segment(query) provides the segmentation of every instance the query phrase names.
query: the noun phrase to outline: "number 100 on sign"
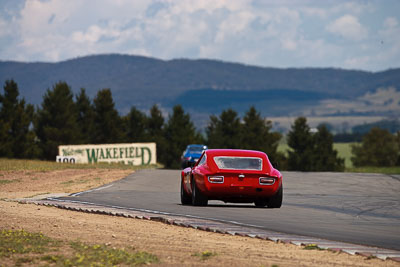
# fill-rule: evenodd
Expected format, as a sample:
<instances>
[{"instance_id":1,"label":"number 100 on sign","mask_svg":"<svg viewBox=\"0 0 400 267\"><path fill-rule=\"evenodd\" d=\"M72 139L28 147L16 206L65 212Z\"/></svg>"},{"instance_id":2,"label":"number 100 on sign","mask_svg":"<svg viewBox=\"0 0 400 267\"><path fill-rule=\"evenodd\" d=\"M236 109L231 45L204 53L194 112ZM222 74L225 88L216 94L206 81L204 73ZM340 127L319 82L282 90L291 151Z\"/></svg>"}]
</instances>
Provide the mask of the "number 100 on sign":
<instances>
[{"instance_id":1,"label":"number 100 on sign","mask_svg":"<svg viewBox=\"0 0 400 267\"><path fill-rule=\"evenodd\" d=\"M71 156L56 156L56 162L63 163L76 163L76 161L75 157Z\"/></svg>"}]
</instances>

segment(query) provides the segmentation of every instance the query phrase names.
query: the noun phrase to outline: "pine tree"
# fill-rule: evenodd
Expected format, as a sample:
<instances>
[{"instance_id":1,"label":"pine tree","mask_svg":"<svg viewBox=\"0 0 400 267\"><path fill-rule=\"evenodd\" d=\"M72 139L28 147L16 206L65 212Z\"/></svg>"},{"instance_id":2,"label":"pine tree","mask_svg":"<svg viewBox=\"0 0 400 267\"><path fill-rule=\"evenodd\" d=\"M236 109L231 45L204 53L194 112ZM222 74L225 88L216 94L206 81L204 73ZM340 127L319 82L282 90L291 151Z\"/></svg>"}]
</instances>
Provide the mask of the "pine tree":
<instances>
[{"instance_id":1,"label":"pine tree","mask_svg":"<svg viewBox=\"0 0 400 267\"><path fill-rule=\"evenodd\" d=\"M13 111L16 105L18 94L18 90L16 85L13 80L10 81L6 80L4 87L4 96L0 94L0 102L1 106L0 113L0 156L5 157L12 158L14 155L12 147L13 147L13 142L11 132L12 132L11 127L13 119Z\"/></svg>"},{"instance_id":2,"label":"pine tree","mask_svg":"<svg viewBox=\"0 0 400 267\"><path fill-rule=\"evenodd\" d=\"M288 166L289 170L306 171L313 171L313 161L314 157L313 155L314 145L314 141L305 117L300 117L295 120L294 126L292 124L291 130L288 134L288 144L290 148L288 160Z\"/></svg>"},{"instance_id":3,"label":"pine tree","mask_svg":"<svg viewBox=\"0 0 400 267\"><path fill-rule=\"evenodd\" d=\"M81 88L80 93L76 97L77 117L77 121L79 129L80 134L78 143L85 144L89 144L95 141L93 137L95 128L94 127L94 121L95 115L94 108L89 98L86 94L85 88Z\"/></svg>"},{"instance_id":4,"label":"pine tree","mask_svg":"<svg viewBox=\"0 0 400 267\"><path fill-rule=\"evenodd\" d=\"M149 138L147 134L147 118L146 114L145 114L134 107L132 107L129 113L124 117L125 125L126 129L125 129L127 140L127 142L141 142L148 141Z\"/></svg>"},{"instance_id":5,"label":"pine tree","mask_svg":"<svg viewBox=\"0 0 400 267\"><path fill-rule=\"evenodd\" d=\"M243 119L244 123L243 125L242 138L242 148L247 149L255 150L259 150L265 152L268 156L270 160L276 162L283 155L278 156L277 151L278 143L282 136L278 133L274 132L270 132L272 127L271 121L266 121L254 107L251 107L246 113Z\"/></svg>"},{"instance_id":6,"label":"pine tree","mask_svg":"<svg viewBox=\"0 0 400 267\"><path fill-rule=\"evenodd\" d=\"M314 134L312 134L305 118L303 117L299 117L292 126L292 130L288 133L288 144L291 149L289 152L288 165L289 170L306 171L344 171L344 159L337 157L337 151L333 149L333 137L324 124L318 127L318 131Z\"/></svg>"},{"instance_id":7,"label":"pine tree","mask_svg":"<svg viewBox=\"0 0 400 267\"><path fill-rule=\"evenodd\" d=\"M325 125L321 125L318 128L318 132L314 136L314 144L315 142L314 150L313 171L344 171L344 159L337 157L337 151L333 149L333 137L331 133L330 133Z\"/></svg>"},{"instance_id":8,"label":"pine tree","mask_svg":"<svg viewBox=\"0 0 400 267\"><path fill-rule=\"evenodd\" d=\"M206 130L207 134L208 144L210 148L228 148L233 149L238 148L242 148L241 140L242 134L242 126L238 117L238 114L233 109L223 110L219 118L213 115L210 116L210 121L208 125Z\"/></svg>"},{"instance_id":9,"label":"pine tree","mask_svg":"<svg viewBox=\"0 0 400 267\"><path fill-rule=\"evenodd\" d=\"M157 105L153 105L150 110L150 116L147 122L147 126L149 138L152 139L157 139L157 137L162 136L163 136L164 118L163 118L161 110L159 109Z\"/></svg>"},{"instance_id":10,"label":"pine tree","mask_svg":"<svg viewBox=\"0 0 400 267\"><path fill-rule=\"evenodd\" d=\"M398 149L398 154L396 166L400 166L400 131L398 131L395 136L396 138L397 145Z\"/></svg>"},{"instance_id":11,"label":"pine tree","mask_svg":"<svg viewBox=\"0 0 400 267\"><path fill-rule=\"evenodd\" d=\"M222 135L218 125L219 125L219 121L218 117L214 115L210 115L210 120L206 129L207 141L208 147L211 148L218 148L220 143L221 144L222 144L222 140L219 140L223 137L220 135Z\"/></svg>"},{"instance_id":12,"label":"pine tree","mask_svg":"<svg viewBox=\"0 0 400 267\"><path fill-rule=\"evenodd\" d=\"M170 168L179 168L180 166L179 159L182 153L188 144L198 143L198 135L192 122L191 123L190 115L185 113L181 105L177 105L173 107L173 113L165 127L165 135L168 153L165 156L165 167Z\"/></svg>"},{"instance_id":13,"label":"pine tree","mask_svg":"<svg viewBox=\"0 0 400 267\"><path fill-rule=\"evenodd\" d=\"M113 102L112 94L110 89L103 89L98 91L96 96L94 99L94 113L95 111L94 120L94 134L93 139L94 143L99 144L118 143L124 141L124 136L122 120L119 115L115 107L114 100Z\"/></svg>"},{"instance_id":14,"label":"pine tree","mask_svg":"<svg viewBox=\"0 0 400 267\"><path fill-rule=\"evenodd\" d=\"M58 153L58 146L61 145L75 144L79 142L79 128L77 124L77 115L76 106L73 100L73 95L71 89L67 83L63 82L59 82L54 85L52 90L48 89L43 97L43 101L41 107L38 111L37 119L35 125L35 130L40 142L40 146L42 150L42 157L49 160L55 160L55 158Z\"/></svg>"},{"instance_id":15,"label":"pine tree","mask_svg":"<svg viewBox=\"0 0 400 267\"><path fill-rule=\"evenodd\" d=\"M153 105L150 110L150 117L148 118L147 123L148 141L153 142L155 142L157 147L157 158L158 162L160 162L164 164L166 163L167 151L167 145L166 140L164 136L164 119L160 110L157 105Z\"/></svg>"},{"instance_id":16,"label":"pine tree","mask_svg":"<svg viewBox=\"0 0 400 267\"><path fill-rule=\"evenodd\" d=\"M4 95L0 95L0 157L26 158L30 158L38 156L38 148L34 141L35 135L31 128L34 114L34 109L32 105L26 105L24 99L18 100L19 92L17 84L12 80L6 80L4 87Z\"/></svg>"},{"instance_id":17,"label":"pine tree","mask_svg":"<svg viewBox=\"0 0 400 267\"><path fill-rule=\"evenodd\" d=\"M357 167L362 166L395 166L397 162L399 155L399 145L397 141L395 136L390 133L389 131L374 127L364 136L361 145L352 145L352 152L353 156L352 159L353 165Z\"/></svg>"}]
</instances>

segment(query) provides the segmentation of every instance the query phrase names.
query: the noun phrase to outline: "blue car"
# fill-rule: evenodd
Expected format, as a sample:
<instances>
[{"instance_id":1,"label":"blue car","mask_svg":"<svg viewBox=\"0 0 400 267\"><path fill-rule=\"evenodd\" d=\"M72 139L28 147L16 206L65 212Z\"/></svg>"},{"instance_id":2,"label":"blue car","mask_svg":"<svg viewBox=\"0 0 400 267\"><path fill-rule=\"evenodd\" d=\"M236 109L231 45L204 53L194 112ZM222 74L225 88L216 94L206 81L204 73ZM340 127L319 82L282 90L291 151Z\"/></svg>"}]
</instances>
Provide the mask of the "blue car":
<instances>
[{"instance_id":1,"label":"blue car","mask_svg":"<svg viewBox=\"0 0 400 267\"><path fill-rule=\"evenodd\" d=\"M195 164L202 154L203 151L208 149L207 146L198 144L190 144L192 145L188 145L182 155L181 159L181 163L182 169L183 169L187 167L192 166Z\"/></svg>"}]
</instances>

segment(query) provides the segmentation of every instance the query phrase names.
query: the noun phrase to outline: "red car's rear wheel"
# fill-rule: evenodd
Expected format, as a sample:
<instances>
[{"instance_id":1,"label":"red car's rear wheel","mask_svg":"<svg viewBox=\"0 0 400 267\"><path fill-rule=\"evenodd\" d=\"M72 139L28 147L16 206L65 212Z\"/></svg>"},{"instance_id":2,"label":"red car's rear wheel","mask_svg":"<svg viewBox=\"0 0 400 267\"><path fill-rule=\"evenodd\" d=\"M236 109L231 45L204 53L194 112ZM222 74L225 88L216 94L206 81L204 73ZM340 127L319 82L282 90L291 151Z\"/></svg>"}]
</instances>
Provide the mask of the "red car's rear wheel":
<instances>
[{"instance_id":1,"label":"red car's rear wheel","mask_svg":"<svg viewBox=\"0 0 400 267\"><path fill-rule=\"evenodd\" d=\"M254 201L256 207L263 207L267 206L269 208L280 208L282 204L283 196L283 190L282 186L281 186L275 195L269 198L263 199L259 199Z\"/></svg>"},{"instance_id":2,"label":"red car's rear wheel","mask_svg":"<svg viewBox=\"0 0 400 267\"><path fill-rule=\"evenodd\" d=\"M181 178L181 190L180 194L181 198L181 204L183 205L187 205L191 204L192 200L190 196L190 195L187 194L184 188L184 186Z\"/></svg>"},{"instance_id":3,"label":"red car's rear wheel","mask_svg":"<svg viewBox=\"0 0 400 267\"><path fill-rule=\"evenodd\" d=\"M278 191L275 195L270 198L267 204L268 208L280 208L282 204L283 196L283 187L281 186L278 190Z\"/></svg>"},{"instance_id":4,"label":"red car's rear wheel","mask_svg":"<svg viewBox=\"0 0 400 267\"><path fill-rule=\"evenodd\" d=\"M193 188L192 193L192 205L197 206L205 206L208 204L208 200L207 196L204 195L198 188L193 178L192 180L192 184Z\"/></svg>"}]
</instances>

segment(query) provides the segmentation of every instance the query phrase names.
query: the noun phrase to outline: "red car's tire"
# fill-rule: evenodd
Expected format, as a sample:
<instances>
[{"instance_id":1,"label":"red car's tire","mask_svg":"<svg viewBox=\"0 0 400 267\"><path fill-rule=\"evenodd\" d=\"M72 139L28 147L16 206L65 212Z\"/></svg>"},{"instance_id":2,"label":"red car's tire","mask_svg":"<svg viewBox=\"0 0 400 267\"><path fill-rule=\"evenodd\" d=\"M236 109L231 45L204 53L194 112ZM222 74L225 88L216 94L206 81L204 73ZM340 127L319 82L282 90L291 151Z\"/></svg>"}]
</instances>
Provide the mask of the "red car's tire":
<instances>
[{"instance_id":1,"label":"red car's tire","mask_svg":"<svg viewBox=\"0 0 400 267\"><path fill-rule=\"evenodd\" d=\"M181 198L181 204L184 205L190 205L192 202L192 200L189 194L188 195L184 189L184 186L181 178L181 190L180 194Z\"/></svg>"},{"instance_id":2,"label":"red car's tire","mask_svg":"<svg viewBox=\"0 0 400 267\"><path fill-rule=\"evenodd\" d=\"M278 190L278 191L274 196L270 197L270 198L267 204L268 208L280 208L282 204L283 196L283 187L281 186Z\"/></svg>"},{"instance_id":3,"label":"red car's tire","mask_svg":"<svg viewBox=\"0 0 400 267\"><path fill-rule=\"evenodd\" d=\"M207 206L208 202L208 200L206 196L199 190L194 180L192 179L193 190L192 191L192 205L197 206Z\"/></svg>"}]
</instances>

